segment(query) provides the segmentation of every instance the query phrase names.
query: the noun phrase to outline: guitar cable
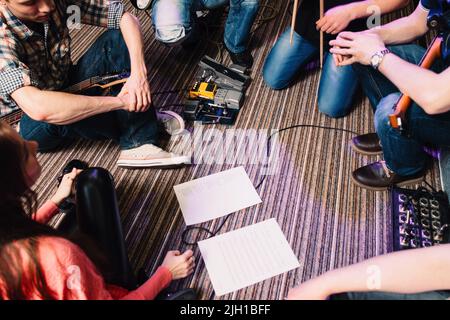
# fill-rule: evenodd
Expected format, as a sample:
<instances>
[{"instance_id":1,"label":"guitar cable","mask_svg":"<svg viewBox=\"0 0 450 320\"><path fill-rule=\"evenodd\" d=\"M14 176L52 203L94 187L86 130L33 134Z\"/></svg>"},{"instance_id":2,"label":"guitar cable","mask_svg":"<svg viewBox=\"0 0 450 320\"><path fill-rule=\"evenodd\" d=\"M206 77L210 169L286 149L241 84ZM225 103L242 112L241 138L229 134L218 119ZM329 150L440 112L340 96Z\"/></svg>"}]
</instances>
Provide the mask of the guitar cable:
<instances>
[{"instance_id":1,"label":"guitar cable","mask_svg":"<svg viewBox=\"0 0 450 320\"><path fill-rule=\"evenodd\" d=\"M196 246L199 241L205 240L213 237L217 235L221 230L230 217L236 213L232 213L223 219L223 221L216 230L212 231L205 227L197 226L191 227L187 227L182 233L181 238L184 245L192 246ZM267 142L266 154L267 158L270 158L271 139L272 139L274 135L279 134L286 131L299 128L310 128L341 132L345 133L349 133L355 136L360 134L351 130L339 128L324 126L317 125L297 124L299 125L294 125L280 129L274 132L268 137ZM188 236L190 232L195 230L208 234L209 236L205 238L200 238L198 234L194 242L188 240ZM260 189L267 177L265 174L255 188L256 190Z\"/></svg>"}]
</instances>

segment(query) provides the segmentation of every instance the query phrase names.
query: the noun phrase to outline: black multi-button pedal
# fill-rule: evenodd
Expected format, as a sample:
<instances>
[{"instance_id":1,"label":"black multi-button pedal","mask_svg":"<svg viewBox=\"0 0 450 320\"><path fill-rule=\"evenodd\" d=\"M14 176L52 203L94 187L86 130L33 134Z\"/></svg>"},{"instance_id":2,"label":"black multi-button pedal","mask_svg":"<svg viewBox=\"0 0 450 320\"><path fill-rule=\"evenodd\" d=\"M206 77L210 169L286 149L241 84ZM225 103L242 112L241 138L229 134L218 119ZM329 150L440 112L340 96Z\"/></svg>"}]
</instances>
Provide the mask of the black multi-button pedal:
<instances>
[{"instance_id":1,"label":"black multi-button pedal","mask_svg":"<svg viewBox=\"0 0 450 320\"><path fill-rule=\"evenodd\" d=\"M393 251L434 246L443 243L450 243L450 233L449 204L447 196L444 192L431 192L424 188L413 190L397 188L392 188L392 195L393 227Z\"/></svg>"}]
</instances>

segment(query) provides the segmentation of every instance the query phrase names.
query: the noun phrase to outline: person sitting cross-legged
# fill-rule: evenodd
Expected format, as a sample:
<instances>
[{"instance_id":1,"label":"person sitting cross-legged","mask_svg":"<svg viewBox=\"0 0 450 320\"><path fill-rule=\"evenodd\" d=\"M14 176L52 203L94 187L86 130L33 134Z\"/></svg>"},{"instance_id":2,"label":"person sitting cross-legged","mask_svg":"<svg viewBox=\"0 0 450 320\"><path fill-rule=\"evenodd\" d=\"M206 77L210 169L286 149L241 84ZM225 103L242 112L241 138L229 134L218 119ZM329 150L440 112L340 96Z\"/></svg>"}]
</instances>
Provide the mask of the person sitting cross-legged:
<instances>
[{"instance_id":1,"label":"person sitting cross-legged","mask_svg":"<svg viewBox=\"0 0 450 320\"><path fill-rule=\"evenodd\" d=\"M41 152L51 151L68 141L79 137L96 140L103 139L114 139L120 144L121 152L117 165L143 167L183 165L190 163L190 158L165 151L156 146L159 134L156 112L151 103L151 94L144 57L143 39L137 18L125 11L121 1L85 0L39 0L33 1L11 0L0 0L0 106L0 113L5 114L20 107L25 113L20 123L20 133L23 138L37 141ZM78 25L68 23L74 20L69 13L79 12L80 23L104 27L107 31L101 35L75 65L71 63L71 38L69 34L69 27ZM93 89L85 95L63 92L67 87L93 77L124 71L130 69L130 76L122 88L112 90L112 96L101 96L99 91ZM184 127L181 117L174 117L170 120L178 127Z\"/></svg>"}]
</instances>

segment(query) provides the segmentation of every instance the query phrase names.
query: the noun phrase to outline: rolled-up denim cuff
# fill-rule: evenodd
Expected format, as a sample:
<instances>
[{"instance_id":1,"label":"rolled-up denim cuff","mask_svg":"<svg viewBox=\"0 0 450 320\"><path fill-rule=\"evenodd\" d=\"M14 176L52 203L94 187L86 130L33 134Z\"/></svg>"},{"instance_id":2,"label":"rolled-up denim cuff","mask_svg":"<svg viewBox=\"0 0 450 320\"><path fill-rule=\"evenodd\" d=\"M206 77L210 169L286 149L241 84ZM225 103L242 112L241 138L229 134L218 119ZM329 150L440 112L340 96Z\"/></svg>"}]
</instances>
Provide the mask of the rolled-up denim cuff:
<instances>
[{"instance_id":1,"label":"rolled-up denim cuff","mask_svg":"<svg viewBox=\"0 0 450 320\"><path fill-rule=\"evenodd\" d=\"M191 28L187 28L182 25L170 25L168 26L163 26L155 28L155 38L159 41L169 45L178 45L184 42L190 37L191 33Z\"/></svg>"}]
</instances>

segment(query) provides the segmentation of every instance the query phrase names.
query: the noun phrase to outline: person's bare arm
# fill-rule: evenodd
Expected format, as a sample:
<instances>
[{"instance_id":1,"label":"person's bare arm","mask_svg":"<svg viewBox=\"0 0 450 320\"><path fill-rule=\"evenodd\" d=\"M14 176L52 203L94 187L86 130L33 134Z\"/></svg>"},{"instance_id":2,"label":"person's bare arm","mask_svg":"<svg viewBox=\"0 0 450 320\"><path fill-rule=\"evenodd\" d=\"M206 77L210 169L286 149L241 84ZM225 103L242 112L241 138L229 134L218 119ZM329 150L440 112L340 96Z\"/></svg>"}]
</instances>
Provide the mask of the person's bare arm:
<instances>
[{"instance_id":1,"label":"person's bare arm","mask_svg":"<svg viewBox=\"0 0 450 320\"><path fill-rule=\"evenodd\" d=\"M32 86L25 86L13 92L11 96L22 110L33 119L38 121L42 121L54 124L63 125L73 123L98 114L121 109L127 109L127 103L128 95L124 97L97 97L77 95L62 92L44 91Z\"/></svg>"},{"instance_id":2,"label":"person's bare arm","mask_svg":"<svg viewBox=\"0 0 450 320\"><path fill-rule=\"evenodd\" d=\"M352 9L353 13L353 19L365 18L370 16L375 13L372 9L375 7L379 8L379 13L383 14L395 11L404 7L411 1L409 0L368 0L364 1L359 1L348 4Z\"/></svg>"},{"instance_id":3,"label":"person's bare arm","mask_svg":"<svg viewBox=\"0 0 450 320\"><path fill-rule=\"evenodd\" d=\"M373 258L351 266L327 272L323 275L302 284L290 290L288 299L324 299L333 294L348 292L382 291L408 294L439 290L445 290L450 289L450 244L421 249L416 249L393 253Z\"/></svg>"},{"instance_id":4,"label":"person's bare arm","mask_svg":"<svg viewBox=\"0 0 450 320\"><path fill-rule=\"evenodd\" d=\"M383 40L386 45L391 45L409 43L414 40L424 35L428 31L427 20L428 12L422 8L420 4L419 5L412 14L408 16L394 21L383 26L379 28L371 29L371 31L376 32Z\"/></svg>"},{"instance_id":5,"label":"person's bare arm","mask_svg":"<svg viewBox=\"0 0 450 320\"><path fill-rule=\"evenodd\" d=\"M147 74L147 70L144 57L144 46L141 28L138 18L127 12L122 17L120 23L120 28L129 52L131 65L131 72L129 78L123 87L119 95L120 97L127 92L130 96L131 102L130 106L132 111L143 111L147 110L151 103L151 92Z\"/></svg>"},{"instance_id":6,"label":"person's bare arm","mask_svg":"<svg viewBox=\"0 0 450 320\"><path fill-rule=\"evenodd\" d=\"M388 13L406 6L409 2L409 0L366 0L364 1L357 1L344 5L334 7L327 11L323 17L317 21L317 28L324 32L332 34L337 34L345 29L351 21L362 18L368 17L374 13L373 7L377 7L380 14Z\"/></svg>"},{"instance_id":7,"label":"person's bare arm","mask_svg":"<svg viewBox=\"0 0 450 320\"><path fill-rule=\"evenodd\" d=\"M450 69L446 69L443 73L438 74L432 71L421 68L405 61L393 54L388 54L383 60L378 70L385 75L388 79L398 87L400 91L410 97L427 113L431 115L444 113L450 111L450 92L448 89L448 84L450 81Z\"/></svg>"},{"instance_id":8,"label":"person's bare arm","mask_svg":"<svg viewBox=\"0 0 450 320\"><path fill-rule=\"evenodd\" d=\"M410 97L429 114L438 114L450 111L450 93L447 87L450 80L450 71L448 69L440 74L419 67L401 59L393 54L388 54L384 58L378 70L383 74L403 93ZM364 65L369 65L372 56L376 53L386 49L382 39L378 34L364 32L358 33L342 32L337 39L330 42L333 47L330 51L334 54L350 57L339 64L342 66L356 63L360 63Z\"/></svg>"}]
</instances>

